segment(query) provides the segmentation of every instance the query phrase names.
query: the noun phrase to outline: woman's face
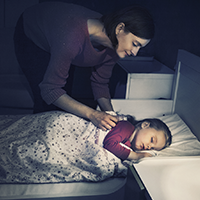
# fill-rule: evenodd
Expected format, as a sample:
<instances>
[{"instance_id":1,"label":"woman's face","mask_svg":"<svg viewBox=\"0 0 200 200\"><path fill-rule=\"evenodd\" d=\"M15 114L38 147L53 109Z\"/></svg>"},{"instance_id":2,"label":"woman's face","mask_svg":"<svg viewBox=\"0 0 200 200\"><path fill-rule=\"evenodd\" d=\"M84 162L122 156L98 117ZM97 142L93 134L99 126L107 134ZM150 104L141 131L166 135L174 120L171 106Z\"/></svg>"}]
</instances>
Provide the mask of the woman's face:
<instances>
[{"instance_id":1,"label":"woman's face","mask_svg":"<svg viewBox=\"0 0 200 200\"><path fill-rule=\"evenodd\" d=\"M158 151L162 149L165 145L166 141L165 135L164 135L163 131L157 131L156 129L149 127L149 123L147 122L143 122L140 129L136 129L134 138L133 138L132 142L132 146L133 150L152 150L150 149L158 150Z\"/></svg>"},{"instance_id":2,"label":"woman's face","mask_svg":"<svg viewBox=\"0 0 200 200\"><path fill-rule=\"evenodd\" d=\"M120 23L116 28L116 37L118 41L118 46L117 44L116 52L120 58L124 58L126 56L132 56L130 55L136 56L140 48L145 46L151 41L148 39L143 39L136 36L130 32L128 32L128 33L124 31L125 27L126 26L122 23Z\"/></svg>"}]
</instances>

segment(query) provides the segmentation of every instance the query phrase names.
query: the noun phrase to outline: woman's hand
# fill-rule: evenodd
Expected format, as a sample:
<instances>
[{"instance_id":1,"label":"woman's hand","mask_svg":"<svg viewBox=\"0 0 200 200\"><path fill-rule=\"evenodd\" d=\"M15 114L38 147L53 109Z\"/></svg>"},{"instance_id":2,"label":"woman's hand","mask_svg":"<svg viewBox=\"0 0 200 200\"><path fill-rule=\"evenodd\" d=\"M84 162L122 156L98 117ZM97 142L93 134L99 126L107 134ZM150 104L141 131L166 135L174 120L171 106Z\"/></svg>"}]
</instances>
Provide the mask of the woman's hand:
<instances>
[{"instance_id":1,"label":"woman's hand","mask_svg":"<svg viewBox=\"0 0 200 200\"><path fill-rule=\"evenodd\" d=\"M111 128L115 127L117 122L118 122L118 118L115 116L110 115L102 111L98 111L96 109L90 116L89 118L92 123L101 129L105 131L108 130L112 129Z\"/></svg>"},{"instance_id":2,"label":"woman's hand","mask_svg":"<svg viewBox=\"0 0 200 200\"><path fill-rule=\"evenodd\" d=\"M55 105L60 108L75 115L88 119L95 125L103 130L110 130L111 128L116 126L116 124L118 121L117 117L115 116L110 115L102 111L95 110L75 100L68 95L66 94L64 94L55 101L54 104ZM108 101L104 99L105 103L106 102Z\"/></svg>"}]
</instances>

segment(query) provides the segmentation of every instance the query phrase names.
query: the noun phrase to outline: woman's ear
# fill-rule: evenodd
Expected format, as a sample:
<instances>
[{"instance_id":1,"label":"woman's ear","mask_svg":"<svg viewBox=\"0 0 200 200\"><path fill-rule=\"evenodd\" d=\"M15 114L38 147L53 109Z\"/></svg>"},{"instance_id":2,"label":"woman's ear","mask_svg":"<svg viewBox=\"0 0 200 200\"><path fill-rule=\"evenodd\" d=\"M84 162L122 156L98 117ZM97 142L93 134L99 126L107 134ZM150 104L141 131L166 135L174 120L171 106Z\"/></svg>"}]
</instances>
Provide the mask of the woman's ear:
<instances>
[{"instance_id":1,"label":"woman's ear","mask_svg":"<svg viewBox=\"0 0 200 200\"><path fill-rule=\"evenodd\" d=\"M150 123L146 121L145 121L141 124L141 128L144 128L142 129L147 128L150 126Z\"/></svg>"},{"instance_id":2,"label":"woman's ear","mask_svg":"<svg viewBox=\"0 0 200 200\"><path fill-rule=\"evenodd\" d=\"M123 32L125 28L125 24L122 22L120 23L116 26L115 32L117 36L123 29Z\"/></svg>"}]
</instances>

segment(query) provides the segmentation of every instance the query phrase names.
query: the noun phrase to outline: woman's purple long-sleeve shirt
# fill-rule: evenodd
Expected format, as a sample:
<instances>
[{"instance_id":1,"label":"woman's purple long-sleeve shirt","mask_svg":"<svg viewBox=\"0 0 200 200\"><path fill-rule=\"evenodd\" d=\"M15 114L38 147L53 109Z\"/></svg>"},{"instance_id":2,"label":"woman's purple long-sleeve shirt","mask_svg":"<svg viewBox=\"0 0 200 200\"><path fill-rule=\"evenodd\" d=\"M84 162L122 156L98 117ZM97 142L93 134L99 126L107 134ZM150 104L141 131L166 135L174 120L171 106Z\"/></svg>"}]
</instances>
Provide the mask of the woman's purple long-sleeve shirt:
<instances>
[{"instance_id":1,"label":"woman's purple long-sleeve shirt","mask_svg":"<svg viewBox=\"0 0 200 200\"><path fill-rule=\"evenodd\" d=\"M110 98L109 88L108 87L109 79L112 74L112 69L119 58L114 49L105 48L101 51L98 51L93 47L88 33L87 20L93 18L100 18L101 14L77 5L60 2L49 2L47 3L41 3L31 7L26 10L23 15L25 33L29 39L30 39L38 46L51 54L51 58L42 82L40 84L42 98L46 101L47 104L51 104L61 96L67 92L62 89L67 82L68 74L71 63L72 64L82 67L93 67L91 81L94 97L96 99L103 97Z\"/></svg>"}]
</instances>

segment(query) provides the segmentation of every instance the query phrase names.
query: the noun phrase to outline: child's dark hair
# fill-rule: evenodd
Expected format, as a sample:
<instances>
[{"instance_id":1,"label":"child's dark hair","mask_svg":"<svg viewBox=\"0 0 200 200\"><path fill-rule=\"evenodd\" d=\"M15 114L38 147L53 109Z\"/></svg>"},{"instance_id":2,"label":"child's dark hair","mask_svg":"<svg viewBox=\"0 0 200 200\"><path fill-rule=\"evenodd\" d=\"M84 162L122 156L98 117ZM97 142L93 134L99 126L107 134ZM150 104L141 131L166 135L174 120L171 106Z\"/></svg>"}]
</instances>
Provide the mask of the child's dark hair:
<instances>
[{"instance_id":1,"label":"child's dark hair","mask_svg":"<svg viewBox=\"0 0 200 200\"><path fill-rule=\"evenodd\" d=\"M127 120L135 126L135 128L141 127L141 124L144 122L149 122L150 124L150 126L149 127L159 131L163 131L164 135L165 135L166 141L164 148L165 148L171 145L172 141L172 137L171 132L168 127L164 122L159 119L155 118L147 118L139 121L135 120L136 119L132 116L128 115L127 118Z\"/></svg>"}]
</instances>

